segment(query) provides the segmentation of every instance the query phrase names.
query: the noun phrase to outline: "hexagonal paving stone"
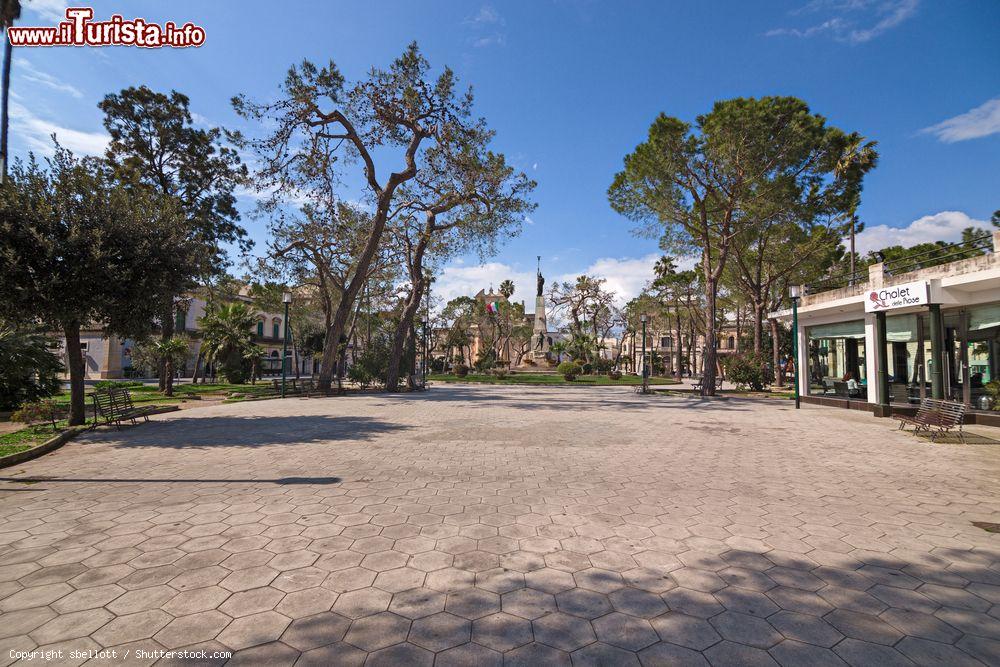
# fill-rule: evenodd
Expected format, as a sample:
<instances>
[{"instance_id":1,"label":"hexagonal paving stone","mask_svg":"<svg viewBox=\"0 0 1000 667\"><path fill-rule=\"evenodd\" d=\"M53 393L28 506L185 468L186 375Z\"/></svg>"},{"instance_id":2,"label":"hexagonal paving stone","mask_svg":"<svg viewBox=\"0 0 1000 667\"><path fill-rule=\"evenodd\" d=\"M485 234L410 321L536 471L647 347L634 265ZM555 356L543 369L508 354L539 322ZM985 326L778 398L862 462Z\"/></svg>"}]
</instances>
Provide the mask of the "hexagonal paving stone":
<instances>
[{"instance_id":1,"label":"hexagonal paving stone","mask_svg":"<svg viewBox=\"0 0 1000 667\"><path fill-rule=\"evenodd\" d=\"M500 611L501 607L500 597L498 594L477 588L468 588L447 595L446 611L470 620L474 620Z\"/></svg>"},{"instance_id":2,"label":"hexagonal paving stone","mask_svg":"<svg viewBox=\"0 0 1000 667\"><path fill-rule=\"evenodd\" d=\"M277 570L264 566L258 566L232 572L218 583L221 587L234 592L239 592L266 586L272 582L279 574Z\"/></svg>"},{"instance_id":3,"label":"hexagonal paving stone","mask_svg":"<svg viewBox=\"0 0 1000 667\"><path fill-rule=\"evenodd\" d=\"M221 612L210 610L175 618L156 634L153 639L168 649L174 649L213 639L229 624L232 619Z\"/></svg>"},{"instance_id":4,"label":"hexagonal paving stone","mask_svg":"<svg viewBox=\"0 0 1000 667\"><path fill-rule=\"evenodd\" d=\"M402 643L382 649L370 654L364 663L366 667L396 667L403 665L417 667L430 667L434 662L434 653L412 643Z\"/></svg>"},{"instance_id":5,"label":"hexagonal paving stone","mask_svg":"<svg viewBox=\"0 0 1000 667\"><path fill-rule=\"evenodd\" d=\"M843 639L843 635L823 620L815 616L786 611L782 611L770 616L767 620L777 631L787 638L823 647L830 648L838 642Z\"/></svg>"},{"instance_id":6,"label":"hexagonal paving stone","mask_svg":"<svg viewBox=\"0 0 1000 667\"><path fill-rule=\"evenodd\" d=\"M114 584L107 585L77 590L51 603L52 609L60 613L66 613L98 608L106 605L125 593L124 589Z\"/></svg>"},{"instance_id":7,"label":"hexagonal paving stone","mask_svg":"<svg viewBox=\"0 0 1000 667\"><path fill-rule=\"evenodd\" d=\"M660 596L641 590L633 588L623 588L609 594L608 597L614 607L617 611L647 619L655 617L666 612L667 608Z\"/></svg>"},{"instance_id":8,"label":"hexagonal paving stone","mask_svg":"<svg viewBox=\"0 0 1000 667\"><path fill-rule=\"evenodd\" d=\"M162 610L154 609L137 613L120 616L112 620L92 634L92 638L103 646L114 646L151 638L173 619Z\"/></svg>"},{"instance_id":9,"label":"hexagonal paving stone","mask_svg":"<svg viewBox=\"0 0 1000 667\"><path fill-rule=\"evenodd\" d=\"M30 632L30 637L39 645L46 645L87 636L104 625L113 618L113 614L103 609L92 609L61 614L34 630Z\"/></svg>"},{"instance_id":10,"label":"hexagonal paving stone","mask_svg":"<svg viewBox=\"0 0 1000 667\"><path fill-rule=\"evenodd\" d=\"M500 567L477 573L475 581L475 586L482 589L501 594L525 587L525 575L519 572Z\"/></svg>"},{"instance_id":11,"label":"hexagonal paving stone","mask_svg":"<svg viewBox=\"0 0 1000 667\"><path fill-rule=\"evenodd\" d=\"M402 567L396 569L380 572L375 579L372 585L377 588L393 593L404 591L422 586L425 578L425 573L414 568Z\"/></svg>"},{"instance_id":12,"label":"hexagonal paving stone","mask_svg":"<svg viewBox=\"0 0 1000 667\"><path fill-rule=\"evenodd\" d=\"M274 641L280 637L292 620L272 610L235 619L218 635L217 640L223 644L235 650L247 648Z\"/></svg>"},{"instance_id":13,"label":"hexagonal paving stone","mask_svg":"<svg viewBox=\"0 0 1000 667\"><path fill-rule=\"evenodd\" d=\"M311 616L322 612L329 611L338 598L338 594L325 588L315 587L287 594L275 608L275 611L293 619Z\"/></svg>"},{"instance_id":14,"label":"hexagonal paving stone","mask_svg":"<svg viewBox=\"0 0 1000 667\"><path fill-rule=\"evenodd\" d=\"M330 573L323 583L324 587L339 593L343 593L363 588L370 587L375 580L377 573L367 569L359 567L352 567L346 569L335 571Z\"/></svg>"},{"instance_id":15,"label":"hexagonal paving stone","mask_svg":"<svg viewBox=\"0 0 1000 667\"><path fill-rule=\"evenodd\" d=\"M624 581L621 575L616 572L599 568L590 568L574 573L574 579L579 587L594 591L600 593L609 593L624 586Z\"/></svg>"},{"instance_id":16,"label":"hexagonal paving stone","mask_svg":"<svg viewBox=\"0 0 1000 667\"><path fill-rule=\"evenodd\" d=\"M343 640L349 643L370 652L396 644L405 640L410 628L410 620L389 612L383 612L355 620Z\"/></svg>"},{"instance_id":17,"label":"hexagonal paving stone","mask_svg":"<svg viewBox=\"0 0 1000 667\"><path fill-rule=\"evenodd\" d=\"M421 618L444 610L447 597L444 593L425 588L417 588L393 595L389 608L392 612L410 619Z\"/></svg>"},{"instance_id":18,"label":"hexagonal paving stone","mask_svg":"<svg viewBox=\"0 0 1000 667\"><path fill-rule=\"evenodd\" d=\"M269 587L259 588L232 594L218 607L220 611L234 618L258 613L271 610L278 604L285 595L282 591Z\"/></svg>"},{"instance_id":19,"label":"hexagonal paving stone","mask_svg":"<svg viewBox=\"0 0 1000 667\"><path fill-rule=\"evenodd\" d=\"M435 667L465 667L472 665L487 667L501 667L503 663L503 654L472 642L443 651L436 656Z\"/></svg>"},{"instance_id":20,"label":"hexagonal paving stone","mask_svg":"<svg viewBox=\"0 0 1000 667\"><path fill-rule=\"evenodd\" d=\"M521 589L507 593L502 596L502 611L532 620L557 610L554 596L532 589Z\"/></svg>"},{"instance_id":21,"label":"hexagonal paving stone","mask_svg":"<svg viewBox=\"0 0 1000 667\"><path fill-rule=\"evenodd\" d=\"M441 651L468 642L471 636L471 622L467 620L446 612L442 612L430 616L424 617L413 622L410 632L409 641L434 652Z\"/></svg>"},{"instance_id":22,"label":"hexagonal paving stone","mask_svg":"<svg viewBox=\"0 0 1000 667\"><path fill-rule=\"evenodd\" d=\"M713 645L722 639L709 622L703 619L676 612L670 612L649 621L662 640L700 651Z\"/></svg>"},{"instance_id":23,"label":"hexagonal paving stone","mask_svg":"<svg viewBox=\"0 0 1000 667\"><path fill-rule=\"evenodd\" d=\"M781 641L782 637L766 620L757 617L731 611L727 611L709 620L721 636L731 641L763 649L767 649Z\"/></svg>"},{"instance_id":24,"label":"hexagonal paving stone","mask_svg":"<svg viewBox=\"0 0 1000 667\"><path fill-rule=\"evenodd\" d=\"M546 665L546 667L571 667L571 659L568 653L540 643L531 643L509 651L504 656L504 667L535 667L539 665Z\"/></svg>"},{"instance_id":25,"label":"hexagonal paving stone","mask_svg":"<svg viewBox=\"0 0 1000 667\"><path fill-rule=\"evenodd\" d=\"M638 651L658 641L659 637L648 621L623 614L619 612L613 612L591 622L598 638L601 641L629 651Z\"/></svg>"},{"instance_id":26,"label":"hexagonal paving stone","mask_svg":"<svg viewBox=\"0 0 1000 667\"><path fill-rule=\"evenodd\" d=\"M524 574L524 580L527 587L555 595L559 593L576 587L576 583L573 575L567 572L547 567Z\"/></svg>"},{"instance_id":27,"label":"hexagonal paving stone","mask_svg":"<svg viewBox=\"0 0 1000 667\"><path fill-rule=\"evenodd\" d=\"M596 636L589 623L585 619L560 612L555 612L532 621L535 641L570 652L582 647L596 640Z\"/></svg>"},{"instance_id":28,"label":"hexagonal paving stone","mask_svg":"<svg viewBox=\"0 0 1000 667\"><path fill-rule=\"evenodd\" d=\"M493 649L503 652L531 642L533 638L531 622L519 617L503 613L498 613L475 620L472 627L472 637L473 641Z\"/></svg>"},{"instance_id":29,"label":"hexagonal paving stone","mask_svg":"<svg viewBox=\"0 0 1000 667\"><path fill-rule=\"evenodd\" d=\"M306 651L340 641L343 639L351 624L349 619L331 612L326 612L293 620L281 636L282 642L300 651Z\"/></svg>"},{"instance_id":30,"label":"hexagonal paving stone","mask_svg":"<svg viewBox=\"0 0 1000 667\"><path fill-rule=\"evenodd\" d=\"M392 598L391 594L381 590L372 588L364 588L341 594L331 610L348 618L356 619L386 611Z\"/></svg>"}]
</instances>

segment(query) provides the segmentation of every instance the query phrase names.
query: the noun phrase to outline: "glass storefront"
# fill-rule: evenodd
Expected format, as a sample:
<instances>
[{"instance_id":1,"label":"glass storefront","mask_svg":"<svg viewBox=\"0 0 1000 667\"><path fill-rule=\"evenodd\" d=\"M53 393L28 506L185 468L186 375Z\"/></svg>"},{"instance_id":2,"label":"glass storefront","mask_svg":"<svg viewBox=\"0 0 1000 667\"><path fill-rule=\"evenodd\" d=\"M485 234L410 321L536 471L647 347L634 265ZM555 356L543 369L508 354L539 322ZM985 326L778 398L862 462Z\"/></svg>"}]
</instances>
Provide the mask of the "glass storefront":
<instances>
[{"instance_id":1,"label":"glass storefront","mask_svg":"<svg viewBox=\"0 0 1000 667\"><path fill-rule=\"evenodd\" d=\"M866 350L864 320L807 327L809 395L864 399L867 394Z\"/></svg>"}]
</instances>

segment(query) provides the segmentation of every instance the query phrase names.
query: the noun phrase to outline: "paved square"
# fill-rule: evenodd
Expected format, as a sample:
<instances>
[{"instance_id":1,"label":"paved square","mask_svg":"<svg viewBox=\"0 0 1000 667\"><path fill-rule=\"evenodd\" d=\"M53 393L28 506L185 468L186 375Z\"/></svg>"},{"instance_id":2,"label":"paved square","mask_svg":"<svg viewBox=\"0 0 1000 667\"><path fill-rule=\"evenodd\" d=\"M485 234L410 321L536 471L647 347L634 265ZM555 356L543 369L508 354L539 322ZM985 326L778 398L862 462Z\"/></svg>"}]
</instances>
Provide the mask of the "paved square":
<instances>
[{"instance_id":1,"label":"paved square","mask_svg":"<svg viewBox=\"0 0 1000 667\"><path fill-rule=\"evenodd\" d=\"M1000 537L973 526L971 521L1000 521L1000 446L934 445L894 431L893 421L813 406L796 412L787 404L635 396L630 390L437 386L426 394L272 401L217 406L157 417L151 425L86 436L43 458L0 472L0 662L10 664L9 649L195 648L234 652L233 664L366 665L933 665L1000 665Z\"/></svg>"}]
</instances>

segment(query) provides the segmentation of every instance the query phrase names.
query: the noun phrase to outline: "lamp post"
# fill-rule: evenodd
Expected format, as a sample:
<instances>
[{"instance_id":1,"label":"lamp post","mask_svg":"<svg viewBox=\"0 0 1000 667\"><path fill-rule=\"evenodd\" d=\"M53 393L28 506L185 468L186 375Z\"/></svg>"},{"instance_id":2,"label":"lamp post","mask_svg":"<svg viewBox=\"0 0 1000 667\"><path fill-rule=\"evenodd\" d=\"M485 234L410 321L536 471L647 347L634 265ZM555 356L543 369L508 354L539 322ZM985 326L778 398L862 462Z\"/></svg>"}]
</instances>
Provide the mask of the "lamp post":
<instances>
[{"instance_id":1,"label":"lamp post","mask_svg":"<svg viewBox=\"0 0 1000 667\"><path fill-rule=\"evenodd\" d=\"M646 358L646 329L647 315L643 312L640 316L640 320L642 325L642 354L641 358L642 362L642 393L647 393L648 370L648 366Z\"/></svg>"},{"instance_id":2,"label":"lamp post","mask_svg":"<svg viewBox=\"0 0 1000 667\"><path fill-rule=\"evenodd\" d=\"M281 396L283 399L286 394L287 362L287 354L289 323L289 307L292 300L292 295L288 292L284 292L282 296L282 300L284 304L284 324L283 337L282 360L282 373Z\"/></svg>"},{"instance_id":3,"label":"lamp post","mask_svg":"<svg viewBox=\"0 0 1000 667\"><path fill-rule=\"evenodd\" d=\"M799 358L798 347L799 336L798 333L798 323L797 312L798 302L801 297L802 286L794 285L789 287L789 293L792 303L792 310L793 318L792 327L793 343L792 347L793 351L794 385L795 406L796 410L800 408Z\"/></svg>"}]
</instances>

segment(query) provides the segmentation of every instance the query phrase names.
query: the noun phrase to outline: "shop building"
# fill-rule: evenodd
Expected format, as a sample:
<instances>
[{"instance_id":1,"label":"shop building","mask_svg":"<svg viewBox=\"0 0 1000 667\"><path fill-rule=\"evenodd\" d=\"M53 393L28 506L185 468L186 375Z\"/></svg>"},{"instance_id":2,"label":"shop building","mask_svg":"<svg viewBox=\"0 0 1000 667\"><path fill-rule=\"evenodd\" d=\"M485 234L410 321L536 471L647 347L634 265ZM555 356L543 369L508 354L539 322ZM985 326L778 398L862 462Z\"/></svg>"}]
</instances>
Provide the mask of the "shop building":
<instances>
[{"instance_id":1,"label":"shop building","mask_svg":"<svg viewBox=\"0 0 1000 667\"><path fill-rule=\"evenodd\" d=\"M867 279L842 288L811 292L804 289L798 305L798 344L799 390L804 401L846 407L869 409L882 416L914 409L923 398L941 398L964 402L973 413L980 412L982 422L994 407L987 385L1000 376L1000 232L994 232L983 254L910 271L893 271L883 263L869 266ZM791 309L771 315L791 323Z\"/></svg>"}]
</instances>

